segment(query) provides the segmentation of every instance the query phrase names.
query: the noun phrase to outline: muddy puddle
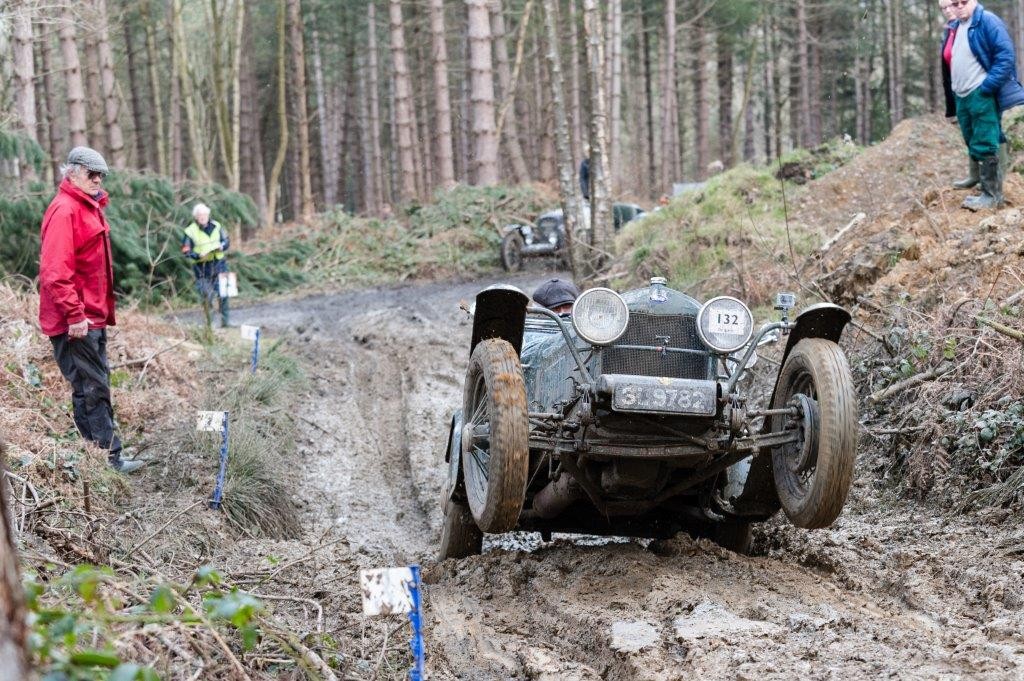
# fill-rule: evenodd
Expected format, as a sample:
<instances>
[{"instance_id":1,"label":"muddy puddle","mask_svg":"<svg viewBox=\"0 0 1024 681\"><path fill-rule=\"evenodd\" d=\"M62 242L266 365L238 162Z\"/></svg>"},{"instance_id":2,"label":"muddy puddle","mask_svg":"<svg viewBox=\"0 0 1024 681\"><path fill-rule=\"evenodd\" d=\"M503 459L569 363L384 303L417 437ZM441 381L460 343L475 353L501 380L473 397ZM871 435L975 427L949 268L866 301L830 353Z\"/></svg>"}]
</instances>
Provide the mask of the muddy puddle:
<instances>
[{"instance_id":1,"label":"muddy puddle","mask_svg":"<svg viewBox=\"0 0 1024 681\"><path fill-rule=\"evenodd\" d=\"M685 536L662 542L613 541L559 536L547 544L531 533L488 539L483 556L436 563L447 420L460 402L471 320L459 307L489 282L410 286L317 297L238 310L237 322L261 324L270 334L287 335L305 360L310 383L306 400L295 407L304 465L295 474L303 502L307 534L291 550L334 541L296 582L296 589L314 589L329 607L325 627L351 646L347 678L405 678L400 662L384 664L378 640L399 631L360 620L354 568L421 563L426 583L428 671L431 679L647 679L1024 678L1024 530L1019 519L947 518L915 503L892 500L861 470L845 514L831 529L809 533L777 520L756 528L754 556L743 557ZM528 292L546 275L534 272L510 280Z\"/></svg>"}]
</instances>

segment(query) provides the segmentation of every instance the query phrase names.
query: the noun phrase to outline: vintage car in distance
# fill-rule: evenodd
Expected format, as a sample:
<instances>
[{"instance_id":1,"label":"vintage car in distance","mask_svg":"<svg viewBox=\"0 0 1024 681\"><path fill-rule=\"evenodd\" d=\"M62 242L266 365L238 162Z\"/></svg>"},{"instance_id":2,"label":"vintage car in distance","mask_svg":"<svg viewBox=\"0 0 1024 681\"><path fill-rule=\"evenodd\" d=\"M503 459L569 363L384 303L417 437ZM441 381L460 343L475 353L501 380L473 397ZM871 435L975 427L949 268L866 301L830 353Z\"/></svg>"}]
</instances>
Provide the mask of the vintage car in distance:
<instances>
[{"instance_id":1,"label":"vintage car in distance","mask_svg":"<svg viewBox=\"0 0 1024 681\"><path fill-rule=\"evenodd\" d=\"M739 552L750 550L752 523L768 519L781 508L795 526L809 529L827 527L841 514L852 479L857 441L858 414L850 370L838 340L851 315L831 303L812 305L790 320L796 296L780 293L775 303L782 319L754 328L754 318L745 303L724 295L702 303L654 278L648 286L620 294L605 288L590 288L576 299L569 319L533 304L516 287L500 285L483 290L476 297L463 403L451 420L445 456L448 468L440 558L457 558L481 552L483 534L538 530L546 540L552 532L664 538L683 530ZM745 375L754 364L759 343L786 340L772 391L750 392Z\"/></svg>"},{"instance_id":2,"label":"vintage car in distance","mask_svg":"<svg viewBox=\"0 0 1024 681\"><path fill-rule=\"evenodd\" d=\"M500 253L502 265L507 272L521 271L525 257L548 256L562 257L566 243L566 234L563 210L559 208L540 214L534 225L518 224L509 224L504 227ZM616 232L625 224L645 214L644 210L638 205L630 203L614 203L612 207L613 223ZM585 219L589 214L589 204L584 204Z\"/></svg>"}]
</instances>

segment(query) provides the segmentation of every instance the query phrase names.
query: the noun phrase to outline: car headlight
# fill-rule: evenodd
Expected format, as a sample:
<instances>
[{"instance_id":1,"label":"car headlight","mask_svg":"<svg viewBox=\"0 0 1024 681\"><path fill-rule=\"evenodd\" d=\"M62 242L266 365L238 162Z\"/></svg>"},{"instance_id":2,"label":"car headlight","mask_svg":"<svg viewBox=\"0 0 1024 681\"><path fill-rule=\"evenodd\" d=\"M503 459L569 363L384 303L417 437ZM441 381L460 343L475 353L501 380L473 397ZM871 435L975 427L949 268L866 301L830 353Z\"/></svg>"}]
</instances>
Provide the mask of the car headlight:
<instances>
[{"instance_id":1,"label":"car headlight","mask_svg":"<svg viewBox=\"0 0 1024 681\"><path fill-rule=\"evenodd\" d=\"M573 304L572 319L574 327L581 338L594 345L608 345L620 338L627 328L629 317L628 307L623 299L615 292L606 288L592 288L580 295Z\"/></svg>"},{"instance_id":2,"label":"car headlight","mask_svg":"<svg viewBox=\"0 0 1024 681\"><path fill-rule=\"evenodd\" d=\"M746 305L737 299L725 295L708 300L701 308L698 315L698 333L703 343L712 350L722 353L731 353L745 346L753 333L753 317Z\"/></svg>"}]
</instances>

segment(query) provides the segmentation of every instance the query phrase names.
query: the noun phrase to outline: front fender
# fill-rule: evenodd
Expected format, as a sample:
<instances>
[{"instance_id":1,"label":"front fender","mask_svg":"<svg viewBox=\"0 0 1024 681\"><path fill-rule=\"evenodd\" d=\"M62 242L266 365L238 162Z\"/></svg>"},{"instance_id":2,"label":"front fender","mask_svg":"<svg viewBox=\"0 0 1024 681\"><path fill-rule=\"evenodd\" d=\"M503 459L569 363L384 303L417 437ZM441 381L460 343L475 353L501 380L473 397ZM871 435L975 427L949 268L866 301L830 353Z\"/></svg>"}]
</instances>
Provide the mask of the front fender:
<instances>
[{"instance_id":1,"label":"front fender","mask_svg":"<svg viewBox=\"0 0 1024 681\"><path fill-rule=\"evenodd\" d=\"M482 340L500 338L509 342L516 349L517 354L521 352L526 315L526 309L530 298L515 286L499 284L491 286L476 294L470 355Z\"/></svg>"},{"instance_id":2,"label":"front fender","mask_svg":"<svg viewBox=\"0 0 1024 681\"><path fill-rule=\"evenodd\" d=\"M770 517L781 508L775 487L770 450L743 460L728 469L721 479L723 486L721 496L729 506L732 514L751 520L763 520ZM842 307L829 303L820 303L806 308L796 318L780 362L781 367L796 344L806 338L822 338L838 343L843 330L852 318L849 312ZM778 385L778 375L770 398L766 404L773 405ZM761 431L767 433L770 429L770 420L766 418Z\"/></svg>"}]
</instances>

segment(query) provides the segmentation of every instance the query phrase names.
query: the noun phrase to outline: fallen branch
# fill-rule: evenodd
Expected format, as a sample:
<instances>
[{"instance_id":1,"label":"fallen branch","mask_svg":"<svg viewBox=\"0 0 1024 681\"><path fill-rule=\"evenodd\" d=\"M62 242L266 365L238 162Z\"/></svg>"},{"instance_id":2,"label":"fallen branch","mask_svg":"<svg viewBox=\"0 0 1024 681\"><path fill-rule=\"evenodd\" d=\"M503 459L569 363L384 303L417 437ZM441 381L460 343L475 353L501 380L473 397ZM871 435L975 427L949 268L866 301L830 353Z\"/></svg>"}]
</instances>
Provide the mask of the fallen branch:
<instances>
[{"instance_id":1,"label":"fallen branch","mask_svg":"<svg viewBox=\"0 0 1024 681\"><path fill-rule=\"evenodd\" d=\"M304 645L291 633L274 627L265 620L261 620L264 632L276 640L285 649L295 654L300 665L317 674L324 681L337 681L337 676L327 663L316 653Z\"/></svg>"},{"instance_id":2,"label":"fallen branch","mask_svg":"<svg viewBox=\"0 0 1024 681\"><path fill-rule=\"evenodd\" d=\"M937 238L941 241L945 239L945 236L939 227L934 221L925 205L919 199L915 199L915 202L921 210L929 225Z\"/></svg>"},{"instance_id":3,"label":"fallen branch","mask_svg":"<svg viewBox=\"0 0 1024 681\"><path fill-rule=\"evenodd\" d=\"M173 344L155 352L146 357L131 359L110 366L110 370L113 370L147 364L154 358L167 352L185 343L185 338Z\"/></svg>"},{"instance_id":4,"label":"fallen branch","mask_svg":"<svg viewBox=\"0 0 1024 681\"><path fill-rule=\"evenodd\" d=\"M856 214L848 224L822 245L819 249L819 254L823 255L827 252L846 234L853 228L866 219L866 214L862 212Z\"/></svg>"},{"instance_id":5,"label":"fallen branch","mask_svg":"<svg viewBox=\"0 0 1024 681\"><path fill-rule=\"evenodd\" d=\"M974 317L979 324L986 326L1003 335L1024 343L1024 332L1012 328L1008 326L979 315Z\"/></svg>"},{"instance_id":6,"label":"fallen branch","mask_svg":"<svg viewBox=\"0 0 1024 681\"><path fill-rule=\"evenodd\" d=\"M136 551L140 549L177 519L205 501L201 499L179 512L172 516L169 520L139 543L128 550L125 557L130 557Z\"/></svg>"},{"instance_id":7,"label":"fallen branch","mask_svg":"<svg viewBox=\"0 0 1024 681\"><path fill-rule=\"evenodd\" d=\"M875 404L921 384L938 378L953 370L956 366L950 362L943 362L939 366L927 371L917 374L874 393L869 398L869 403Z\"/></svg>"}]
</instances>

